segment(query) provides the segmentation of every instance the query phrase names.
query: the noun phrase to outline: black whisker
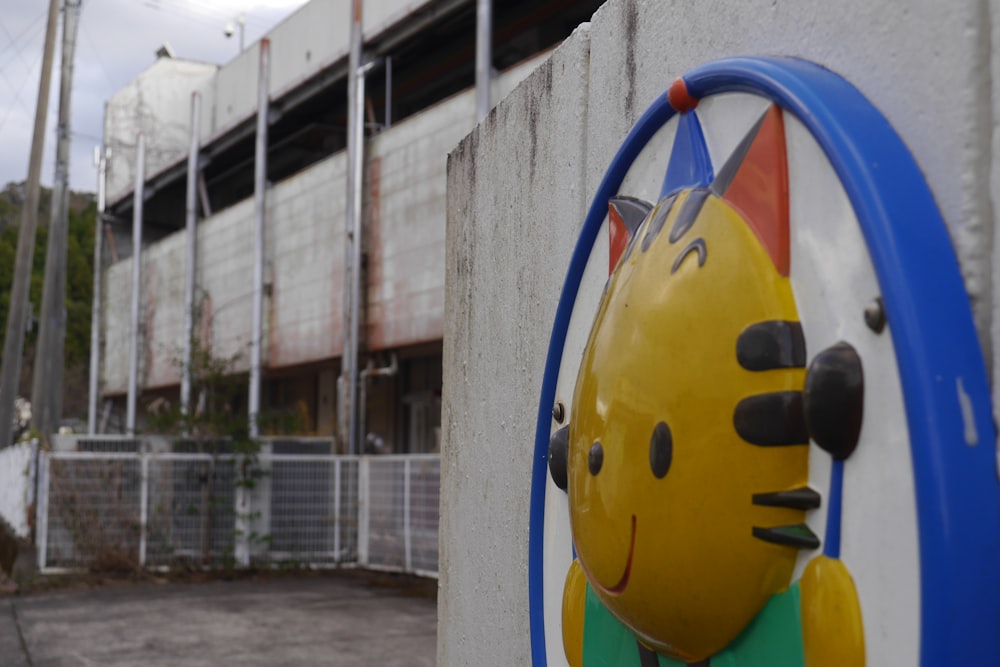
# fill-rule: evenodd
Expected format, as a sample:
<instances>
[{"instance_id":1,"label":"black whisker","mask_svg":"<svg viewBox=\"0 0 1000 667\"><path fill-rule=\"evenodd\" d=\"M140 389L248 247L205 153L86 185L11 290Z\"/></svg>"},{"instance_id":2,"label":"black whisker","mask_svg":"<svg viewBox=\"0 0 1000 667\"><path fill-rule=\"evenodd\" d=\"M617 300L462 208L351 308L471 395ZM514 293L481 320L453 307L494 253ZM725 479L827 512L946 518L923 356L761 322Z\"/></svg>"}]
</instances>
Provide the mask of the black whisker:
<instances>
[{"instance_id":1,"label":"black whisker","mask_svg":"<svg viewBox=\"0 0 1000 667\"><path fill-rule=\"evenodd\" d=\"M778 446L809 445L809 436L804 417L802 392L796 391L766 393L750 396L741 400L736 406L733 417L734 426L738 435L750 444L761 446Z\"/></svg>"},{"instance_id":2,"label":"black whisker","mask_svg":"<svg viewBox=\"0 0 1000 667\"><path fill-rule=\"evenodd\" d=\"M747 327L737 338L736 352L737 360L744 369L752 371L764 371L785 368L804 368L806 364L806 348L801 324L796 321L775 320L759 322Z\"/></svg>"},{"instance_id":3,"label":"black whisker","mask_svg":"<svg viewBox=\"0 0 1000 667\"><path fill-rule=\"evenodd\" d=\"M752 531L753 536L764 541L785 546L809 549L817 549L820 545L820 539L804 524L793 524L766 528L753 526Z\"/></svg>"},{"instance_id":4,"label":"black whisker","mask_svg":"<svg viewBox=\"0 0 1000 667\"><path fill-rule=\"evenodd\" d=\"M698 264L699 268L703 266L706 260L707 251L705 242L703 238L697 238L685 247L676 258L671 269L671 274L674 274L679 268L686 257L692 252L696 252L698 257Z\"/></svg>"},{"instance_id":5,"label":"black whisker","mask_svg":"<svg viewBox=\"0 0 1000 667\"><path fill-rule=\"evenodd\" d=\"M669 235L669 242L672 244L676 243L694 224L711 192L706 188L698 188L693 190L689 193L675 219Z\"/></svg>"},{"instance_id":6,"label":"black whisker","mask_svg":"<svg viewBox=\"0 0 1000 667\"><path fill-rule=\"evenodd\" d=\"M752 503L759 506L780 507L801 510L818 509L821 505L821 494L809 487L801 487L796 489L774 492L753 494Z\"/></svg>"}]
</instances>

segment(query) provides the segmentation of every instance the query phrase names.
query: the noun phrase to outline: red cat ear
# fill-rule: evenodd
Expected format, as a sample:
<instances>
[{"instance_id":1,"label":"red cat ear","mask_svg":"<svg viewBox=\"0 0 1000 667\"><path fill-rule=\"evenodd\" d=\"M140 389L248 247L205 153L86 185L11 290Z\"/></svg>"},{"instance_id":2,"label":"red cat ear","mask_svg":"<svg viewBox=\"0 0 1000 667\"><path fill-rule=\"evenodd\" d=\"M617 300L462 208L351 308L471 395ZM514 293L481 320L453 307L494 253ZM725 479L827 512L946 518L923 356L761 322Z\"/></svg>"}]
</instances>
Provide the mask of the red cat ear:
<instances>
[{"instance_id":1,"label":"red cat ear","mask_svg":"<svg viewBox=\"0 0 1000 667\"><path fill-rule=\"evenodd\" d=\"M712 185L712 190L739 212L767 251L780 275L788 277L790 260L788 172L782 110L776 105L772 105L748 133L725 164L719 171Z\"/></svg>"},{"instance_id":2,"label":"red cat ear","mask_svg":"<svg viewBox=\"0 0 1000 667\"><path fill-rule=\"evenodd\" d=\"M609 200L609 234L610 242L609 265L609 275L614 269L637 229L653 208L653 204L637 198L626 196L617 196Z\"/></svg>"}]
</instances>

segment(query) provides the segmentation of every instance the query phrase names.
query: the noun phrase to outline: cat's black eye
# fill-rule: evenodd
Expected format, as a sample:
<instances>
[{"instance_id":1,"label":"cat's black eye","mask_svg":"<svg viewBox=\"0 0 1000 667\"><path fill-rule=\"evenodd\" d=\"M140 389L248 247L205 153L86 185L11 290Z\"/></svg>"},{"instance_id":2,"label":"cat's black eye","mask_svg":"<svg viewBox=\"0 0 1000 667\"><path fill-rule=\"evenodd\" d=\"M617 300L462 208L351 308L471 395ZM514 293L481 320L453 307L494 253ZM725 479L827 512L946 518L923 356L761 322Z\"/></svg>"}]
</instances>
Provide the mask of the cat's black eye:
<instances>
[{"instance_id":1,"label":"cat's black eye","mask_svg":"<svg viewBox=\"0 0 1000 667\"><path fill-rule=\"evenodd\" d=\"M672 453L673 447L671 431L665 422L659 422L654 428L650 443L649 459L652 472L656 478L663 478L668 472L672 462Z\"/></svg>"},{"instance_id":2,"label":"cat's black eye","mask_svg":"<svg viewBox=\"0 0 1000 667\"><path fill-rule=\"evenodd\" d=\"M588 457L588 466L591 474L596 476L601 470L603 463L603 448L600 442L595 442L590 449Z\"/></svg>"}]
</instances>

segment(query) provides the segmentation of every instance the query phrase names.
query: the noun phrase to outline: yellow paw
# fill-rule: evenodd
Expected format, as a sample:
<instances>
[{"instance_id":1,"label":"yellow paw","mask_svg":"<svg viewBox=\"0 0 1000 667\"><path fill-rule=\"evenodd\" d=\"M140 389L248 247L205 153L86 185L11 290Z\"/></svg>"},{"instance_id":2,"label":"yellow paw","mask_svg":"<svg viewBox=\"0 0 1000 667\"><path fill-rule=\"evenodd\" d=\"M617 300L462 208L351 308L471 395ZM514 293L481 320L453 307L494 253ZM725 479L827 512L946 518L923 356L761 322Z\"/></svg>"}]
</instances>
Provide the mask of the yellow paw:
<instances>
[{"instance_id":1,"label":"yellow paw","mask_svg":"<svg viewBox=\"0 0 1000 667\"><path fill-rule=\"evenodd\" d=\"M583 667L583 651L584 619L586 599L586 577L578 561L574 560L567 575L563 596L562 613L562 631L564 650L568 661L571 667Z\"/></svg>"},{"instance_id":2,"label":"yellow paw","mask_svg":"<svg viewBox=\"0 0 1000 667\"><path fill-rule=\"evenodd\" d=\"M861 610L854 584L850 574L842 561L819 555L808 564L800 580L801 616L806 667L865 667L865 649Z\"/></svg>"}]
</instances>

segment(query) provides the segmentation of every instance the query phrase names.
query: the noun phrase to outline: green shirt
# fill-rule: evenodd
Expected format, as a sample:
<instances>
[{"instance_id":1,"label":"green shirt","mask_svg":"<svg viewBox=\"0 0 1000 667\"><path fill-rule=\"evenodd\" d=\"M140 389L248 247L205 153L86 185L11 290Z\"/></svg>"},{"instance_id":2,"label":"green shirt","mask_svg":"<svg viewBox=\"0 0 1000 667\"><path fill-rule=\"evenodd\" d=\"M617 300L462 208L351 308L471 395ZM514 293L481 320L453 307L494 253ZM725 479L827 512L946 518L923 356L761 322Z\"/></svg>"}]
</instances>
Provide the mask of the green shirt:
<instances>
[{"instance_id":1,"label":"green shirt","mask_svg":"<svg viewBox=\"0 0 1000 667\"><path fill-rule=\"evenodd\" d=\"M800 616L799 590L797 583L784 592L773 596L746 628L727 648L710 658L710 667L804 667L803 645ZM584 623L584 667L642 667L637 639L626 627L606 609L588 585L587 589ZM658 667L685 667L685 663L659 655Z\"/></svg>"}]
</instances>

